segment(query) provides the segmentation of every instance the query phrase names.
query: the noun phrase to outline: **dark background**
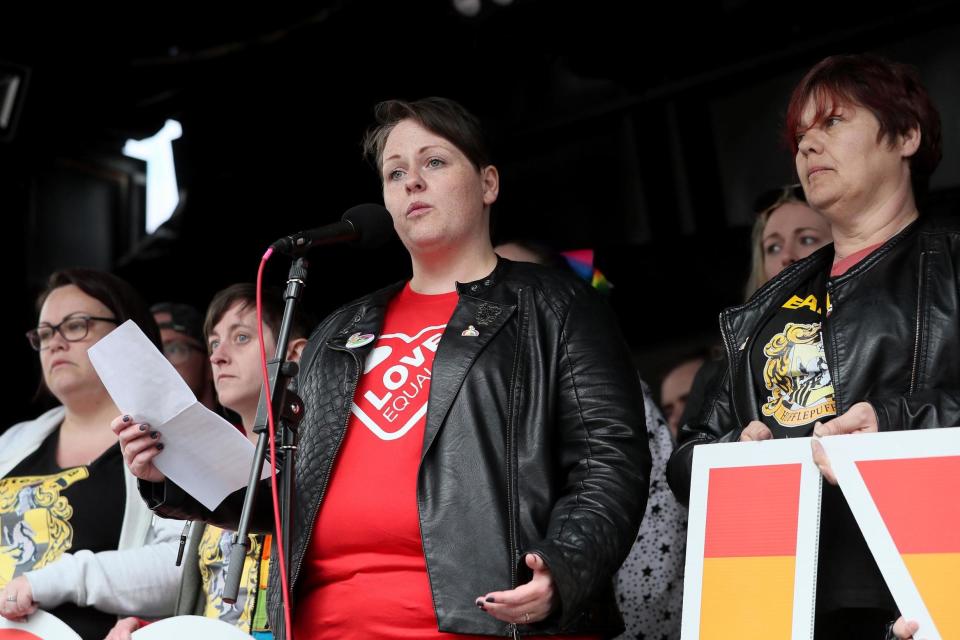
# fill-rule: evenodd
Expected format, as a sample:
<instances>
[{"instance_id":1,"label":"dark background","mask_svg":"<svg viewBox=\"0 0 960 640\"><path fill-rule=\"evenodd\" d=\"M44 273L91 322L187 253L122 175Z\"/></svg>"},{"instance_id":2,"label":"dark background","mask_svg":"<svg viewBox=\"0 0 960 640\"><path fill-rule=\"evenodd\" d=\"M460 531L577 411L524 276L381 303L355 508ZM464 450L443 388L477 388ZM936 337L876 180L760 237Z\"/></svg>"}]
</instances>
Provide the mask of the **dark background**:
<instances>
[{"instance_id":1,"label":"dark background","mask_svg":"<svg viewBox=\"0 0 960 640\"><path fill-rule=\"evenodd\" d=\"M718 311L739 301L748 267L752 200L761 190L797 181L779 131L789 91L807 69L827 54L874 51L918 67L943 116L945 155L924 210L955 211L960 204L960 13L955 2L785 4L746 0L659 3L602 1L516 0L506 5L484 0L479 15L463 17L448 0L393 2L345 0L305 8L273 2L254 7L127 3L122 10L36 6L4 7L0 13L0 70L26 73L13 127L0 142L0 208L7 248L0 257L6 291L3 321L8 367L9 423L37 412L30 403L39 373L35 356L21 335L37 321L32 299L49 271L76 264L111 269L133 282L149 301L182 300L204 308L213 292L234 281L253 280L264 248L280 235L334 221L352 204L380 200L378 177L360 156L359 142L377 100L444 95L462 102L485 121L502 178L501 199L494 208L497 238L536 238L560 249L595 248L598 264L615 286L612 300L644 376L655 383L669 361L714 339ZM370 289L408 275L409 267L399 243L375 253L343 249L313 252L307 304L320 315ZM185 134L173 144L183 202L177 216L150 237L143 233L144 164L120 154L125 139L152 136L169 117L181 121ZM278 283L286 275L287 261L275 259L267 276Z\"/></svg>"}]
</instances>

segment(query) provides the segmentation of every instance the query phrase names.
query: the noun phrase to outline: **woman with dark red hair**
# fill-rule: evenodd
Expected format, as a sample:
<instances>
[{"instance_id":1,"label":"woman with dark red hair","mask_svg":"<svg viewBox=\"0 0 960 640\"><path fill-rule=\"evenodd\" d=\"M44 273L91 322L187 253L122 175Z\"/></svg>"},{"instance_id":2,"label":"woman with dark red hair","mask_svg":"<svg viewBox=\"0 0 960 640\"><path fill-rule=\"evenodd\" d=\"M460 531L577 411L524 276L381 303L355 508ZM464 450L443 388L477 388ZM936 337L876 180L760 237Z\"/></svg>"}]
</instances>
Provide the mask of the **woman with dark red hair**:
<instances>
[{"instance_id":1,"label":"woman with dark red hair","mask_svg":"<svg viewBox=\"0 0 960 640\"><path fill-rule=\"evenodd\" d=\"M811 69L793 91L787 112L786 131L807 202L829 220L834 242L789 267L757 291L745 305L724 311L720 321L728 361L722 375L693 396L708 399L682 428L668 471L671 486L682 502L688 499L693 448L702 443L954 426L960 425L960 286L960 224L923 217L916 202L941 158L940 117L912 68L871 55L829 56ZM813 457L829 482L823 489L815 638L880 638L896 613L895 605L817 442Z\"/></svg>"}]
</instances>

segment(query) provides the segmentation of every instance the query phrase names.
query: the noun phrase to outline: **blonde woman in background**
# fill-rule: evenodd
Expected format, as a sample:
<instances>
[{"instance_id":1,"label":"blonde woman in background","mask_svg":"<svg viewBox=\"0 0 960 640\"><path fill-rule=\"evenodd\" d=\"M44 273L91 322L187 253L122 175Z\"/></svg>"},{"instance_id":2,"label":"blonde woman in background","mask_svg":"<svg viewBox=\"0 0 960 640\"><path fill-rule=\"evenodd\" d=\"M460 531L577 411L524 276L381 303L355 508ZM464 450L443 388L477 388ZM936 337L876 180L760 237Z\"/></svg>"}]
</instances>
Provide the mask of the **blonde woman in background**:
<instances>
[{"instance_id":1,"label":"blonde woman in background","mask_svg":"<svg viewBox=\"0 0 960 640\"><path fill-rule=\"evenodd\" d=\"M801 185L797 184L773 189L763 193L755 201L754 209L757 213L751 237L751 270L744 293L747 300L753 293L787 266L807 256L833 240L828 220L807 204Z\"/></svg>"}]
</instances>

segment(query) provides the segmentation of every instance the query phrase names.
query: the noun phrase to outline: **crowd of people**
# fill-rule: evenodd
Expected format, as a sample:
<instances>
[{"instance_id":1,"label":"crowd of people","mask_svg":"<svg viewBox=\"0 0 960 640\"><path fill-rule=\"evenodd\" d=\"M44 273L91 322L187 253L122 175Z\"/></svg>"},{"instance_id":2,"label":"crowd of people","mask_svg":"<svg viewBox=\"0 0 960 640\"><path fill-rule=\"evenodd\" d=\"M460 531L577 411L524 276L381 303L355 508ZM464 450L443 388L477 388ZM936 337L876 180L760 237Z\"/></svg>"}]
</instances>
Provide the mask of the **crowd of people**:
<instances>
[{"instance_id":1,"label":"crowd of people","mask_svg":"<svg viewBox=\"0 0 960 640\"><path fill-rule=\"evenodd\" d=\"M913 69L869 54L826 57L804 76L789 99L784 130L795 157L798 184L778 187L758 197L746 302L721 313L722 354L692 352L662 379L658 403L639 377L615 317L605 299L540 246L492 245L489 216L501 186L477 119L458 103L442 98L380 103L363 145L382 182L384 203L411 261L412 277L348 303L317 324L303 316L292 329L287 358L300 363L296 384L306 408L299 430L284 595L269 487L258 492L237 601L222 597L232 535L238 525L245 492L237 491L211 510L157 469L165 434L114 406L86 351L119 324L133 319L170 361L204 405L224 412L251 440L261 387L255 287L239 283L217 293L203 316L185 304L163 303L149 307L130 285L110 274L76 267L55 272L37 302L38 324L26 334L41 361L41 389L61 405L0 435L0 616L24 621L40 607L60 618L85 639L123 640L151 620L188 613L221 620L256 638L425 638L459 637L677 638L680 626L687 503L694 447L711 443L960 426L959 228L953 221L928 218L917 207L941 156L939 115ZM814 440L811 456L824 475L815 638L910 638L918 626L900 615L833 476L828 457ZM283 297L268 290L262 304L267 354L277 348Z\"/></svg>"}]
</instances>

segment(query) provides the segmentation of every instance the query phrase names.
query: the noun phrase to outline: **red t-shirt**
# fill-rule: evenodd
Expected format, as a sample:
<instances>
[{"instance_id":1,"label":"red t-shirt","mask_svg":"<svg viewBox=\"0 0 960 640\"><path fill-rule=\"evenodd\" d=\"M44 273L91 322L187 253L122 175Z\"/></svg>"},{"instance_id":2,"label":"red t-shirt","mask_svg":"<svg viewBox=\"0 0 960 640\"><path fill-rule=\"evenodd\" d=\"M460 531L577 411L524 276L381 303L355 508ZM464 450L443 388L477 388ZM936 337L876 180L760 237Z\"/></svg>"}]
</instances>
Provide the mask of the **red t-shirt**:
<instances>
[{"instance_id":1,"label":"red t-shirt","mask_svg":"<svg viewBox=\"0 0 960 640\"><path fill-rule=\"evenodd\" d=\"M842 275L869 255L875 250L884 244L882 242L867 247L852 254L843 259L837 261L832 265L830 274L832 278Z\"/></svg>"},{"instance_id":2,"label":"red t-shirt","mask_svg":"<svg viewBox=\"0 0 960 640\"><path fill-rule=\"evenodd\" d=\"M422 448L433 358L444 329L458 301L457 293L425 295L413 292L408 285L388 304L382 332L368 358L356 391L351 416L304 561L294 622L295 635L300 638L372 639L485 638L490 637L439 633L421 541L415 481Z\"/></svg>"}]
</instances>

